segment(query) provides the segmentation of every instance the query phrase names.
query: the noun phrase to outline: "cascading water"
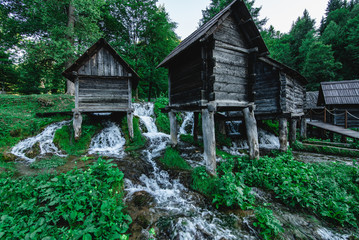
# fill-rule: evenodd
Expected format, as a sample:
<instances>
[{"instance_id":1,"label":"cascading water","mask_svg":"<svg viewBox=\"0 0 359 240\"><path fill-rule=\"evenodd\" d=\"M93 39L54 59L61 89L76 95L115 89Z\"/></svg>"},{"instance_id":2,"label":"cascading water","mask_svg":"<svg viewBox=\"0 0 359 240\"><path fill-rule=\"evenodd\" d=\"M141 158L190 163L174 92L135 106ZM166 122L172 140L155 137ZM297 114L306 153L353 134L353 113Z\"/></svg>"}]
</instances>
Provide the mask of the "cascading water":
<instances>
[{"instance_id":1,"label":"cascading water","mask_svg":"<svg viewBox=\"0 0 359 240\"><path fill-rule=\"evenodd\" d=\"M19 157L30 162L34 162L37 158L30 158L26 156L26 153L34 147L38 142L40 149L40 155L51 154L63 157L67 155L62 154L60 150L57 148L53 142L53 140L56 130L60 129L65 125L69 124L70 121L63 121L56 123L52 124L47 127L39 134L37 136L31 137L20 142L12 148L11 153L18 157Z\"/></svg>"},{"instance_id":2,"label":"cascading water","mask_svg":"<svg viewBox=\"0 0 359 240\"><path fill-rule=\"evenodd\" d=\"M179 135L192 134L193 134L193 127L194 113L192 112L184 112L183 122L179 130ZM190 132L187 131L187 127L188 129L190 126Z\"/></svg>"},{"instance_id":3,"label":"cascading water","mask_svg":"<svg viewBox=\"0 0 359 240\"><path fill-rule=\"evenodd\" d=\"M208 239L208 237L211 239L234 239L245 238L250 239L251 237L237 229L230 229L224 219L229 217L222 214L208 206L204 208L197 206L199 202L195 194L191 194L191 191L181 184L178 178L174 180L170 179L169 173L160 169L154 158L159 157L169 142L170 136L166 134L158 132L154 120L151 116L153 115L151 103L144 105L135 105L135 113L146 127L149 132L142 134L149 140L149 145L144 152L146 159L151 165L153 169L152 173L148 176L143 174L140 178L140 184L134 184L128 179L126 179L125 189L127 193L126 199L130 199L136 192L146 191L154 197L156 204L150 211L156 212L156 215L170 218L171 222L169 232L171 232L171 239ZM231 222L239 221L235 216L231 216Z\"/></svg>"},{"instance_id":4,"label":"cascading water","mask_svg":"<svg viewBox=\"0 0 359 240\"><path fill-rule=\"evenodd\" d=\"M119 128L115 123L111 122L107 122L104 129L92 139L88 153L93 154L97 153L101 155L108 156L112 156L121 157L125 154L124 153L123 149L126 142L126 141L122 134L120 129Z\"/></svg>"}]
</instances>

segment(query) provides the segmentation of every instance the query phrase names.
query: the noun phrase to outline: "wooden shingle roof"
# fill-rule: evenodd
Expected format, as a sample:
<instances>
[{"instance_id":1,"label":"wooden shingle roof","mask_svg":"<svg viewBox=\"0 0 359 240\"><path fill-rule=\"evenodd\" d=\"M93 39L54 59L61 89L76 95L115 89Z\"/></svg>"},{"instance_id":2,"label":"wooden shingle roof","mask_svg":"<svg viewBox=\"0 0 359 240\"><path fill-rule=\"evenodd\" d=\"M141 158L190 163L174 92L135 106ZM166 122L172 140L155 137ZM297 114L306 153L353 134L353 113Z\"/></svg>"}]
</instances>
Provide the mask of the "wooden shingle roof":
<instances>
[{"instance_id":1,"label":"wooden shingle roof","mask_svg":"<svg viewBox=\"0 0 359 240\"><path fill-rule=\"evenodd\" d=\"M259 53L268 53L268 50L261 35L250 14L243 0L235 0L231 3L209 21L200 27L194 32L189 36L182 41L170 54L157 66L159 67L166 67L174 58L193 45L198 42L209 37L227 16L231 13L233 14L238 23L239 29L241 29L249 44L250 48L258 47Z\"/></svg>"},{"instance_id":2,"label":"wooden shingle roof","mask_svg":"<svg viewBox=\"0 0 359 240\"><path fill-rule=\"evenodd\" d=\"M321 109L324 107L317 106L319 91L307 91L306 94L306 99L305 106L304 108L309 110L310 109Z\"/></svg>"},{"instance_id":3,"label":"wooden shingle roof","mask_svg":"<svg viewBox=\"0 0 359 240\"><path fill-rule=\"evenodd\" d=\"M75 76L73 76L72 72L76 72L86 63L97 53L98 53L101 48L106 48L115 59L124 67L125 67L128 72L131 73L134 81L133 84L133 88L134 90L137 86L139 81L141 80L137 73L132 69L129 65L111 46L104 38L101 38L93 45L81 56L68 68L62 73L63 76L72 81L74 81Z\"/></svg>"},{"instance_id":4,"label":"wooden shingle roof","mask_svg":"<svg viewBox=\"0 0 359 240\"><path fill-rule=\"evenodd\" d=\"M318 106L331 105L355 105L359 106L359 80L348 80L350 81L327 82L322 82L319 89Z\"/></svg>"}]
</instances>

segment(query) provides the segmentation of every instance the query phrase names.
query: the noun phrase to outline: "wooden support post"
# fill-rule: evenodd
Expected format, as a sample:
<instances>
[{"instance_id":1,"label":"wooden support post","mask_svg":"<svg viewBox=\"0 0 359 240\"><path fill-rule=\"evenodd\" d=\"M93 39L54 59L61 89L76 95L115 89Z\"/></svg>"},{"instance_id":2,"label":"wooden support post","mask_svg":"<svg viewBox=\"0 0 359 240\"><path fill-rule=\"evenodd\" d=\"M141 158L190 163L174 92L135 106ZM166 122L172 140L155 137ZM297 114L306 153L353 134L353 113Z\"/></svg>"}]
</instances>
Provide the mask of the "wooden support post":
<instances>
[{"instance_id":1,"label":"wooden support post","mask_svg":"<svg viewBox=\"0 0 359 240\"><path fill-rule=\"evenodd\" d=\"M199 118L199 114L198 112L194 112L194 123L193 134L193 138L195 142L198 141L198 128Z\"/></svg>"},{"instance_id":2,"label":"wooden support post","mask_svg":"<svg viewBox=\"0 0 359 240\"><path fill-rule=\"evenodd\" d=\"M132 111L128 111L127 114L127 120L128 126L129 136L132 140L134 138L134 134L133 121L133 113Z\"/></svg>"},{"instance_id":3,"label":"wooden support post","mask_svg":"<svg viewBox=\"0 0 359 240\"><path fill-rule=\"evenodd\" d=\"M254 107L250 107L252 108L245 108L242 110L245 122L246 129L248 142L250 159L259 159L259 147L258 136L257 125L256 120L254 114Z\"/></svg>"},{"instance_id":4,"label":"wooden support post","mask_svg":"<svg viewBox=\"0 0 359 240\"><path fill-rule=\"evenodd\" d=\"M73 120L74 136L76 141L80 138L81 134L82 117L80 112L76 109L73 115Z\"/></svg>"},{"instance_id":5,"label":"wooden support post","mask_svg":"<svg viewBox=\"0 0 359 240\"><path fill-rule=\"evenodd\" d=\"M327 110L325 106L324 109L324 117L323 122L326 123L327 121ZM325 139L326 139L326 130L322 130L322 138Z\"/></svg>"},{"instance_id":6,"label":"wooden support post","mask_svg":"<svg viewBox=\"0 0 359 240\"><path fill-rule=\"evenodd\" d=\"M303 116L301 119L301 137L304 139L308 138L307 137L307 125L306 118Z\"/></svg>"},{"instance_id":7,"label":"wooden support post","mask_svg":"<svg viewBox=\"0 0 359 240\"><path fill-rule=\"evenodd\" d=\"M310 113L310 122L312 122L313 118L313 112L311 108Z\"/></svg>"},{"instance_id":8,"label":"wooden support post","mask_svg":"<svg viewBox=\"0 0 359 240\"><path fill-rule=\"evenodd\" d=\"M288 137L287 119L285 118L280 118L279 121L279 137L280 147L280 151L285 152L287 152L288 148L288 140L287 135Z\"/></svg>"},{"instance_id":9,"label":"wooden support post","mask_svg":"<svg viewBox=\"0 0 359 240\"><path fill-rule=\"evenodd\" d=\"M348 125L348 112L349 111L345 110L345 117L344 124L344 128L347 129ZM346 143L347 143L347 139L346 136L342 135L341 140L341 142Z\"/></svg>"},{"instance_id":10,"label":"wooden support post","mask_svg":"<svg viewBox=\"0 0 359 240\"><path fill-rule=\"evenodd\" d=\"M214 116L214 112L211 111L211 112L207 109L203 109L202 112L202 128L203 134L204 152L204 156L206 163L206 168L209 173L213 175L216 175L216 148L215 131Z\"/></svg>"},{"instance_id":11,"label":"wooden support post","mask_svg":"<svg viewBox=\"0 0 359 240\"><path fill-rule=\"evenodd\" d=\"M175 112L171 111L167 114L169 115L170 123L170 128L171 142L173 146L176 146L178 142L177 135L177 125L176 116Z\"/></svg>"},{"instance_id":12,"label":"wooden support post","mask_svg":"<svg viewBox=\"0 0 359 240\"><path fill-rule=\"evenodd\" d=\"M297 119L293 118L291 118L290 125L289 140L291 146L294 142L295 144L296 139L296 135L297 123Z\"/></svg>"}]
</instances>

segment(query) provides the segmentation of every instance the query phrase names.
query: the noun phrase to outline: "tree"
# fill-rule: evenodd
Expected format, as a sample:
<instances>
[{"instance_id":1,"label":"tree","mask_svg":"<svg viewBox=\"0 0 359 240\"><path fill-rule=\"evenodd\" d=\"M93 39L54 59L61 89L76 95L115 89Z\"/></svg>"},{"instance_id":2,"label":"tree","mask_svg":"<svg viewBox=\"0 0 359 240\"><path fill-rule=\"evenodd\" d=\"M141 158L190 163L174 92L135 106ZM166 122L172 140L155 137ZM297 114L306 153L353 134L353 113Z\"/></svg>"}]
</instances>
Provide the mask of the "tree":
<instances>
[{"instance_id":1,"label":"tree","mask_svg":"<svg viewBox=\"0 0 359 240\"><path fill-rule=\"evenodd\" d=\"M0 48L0 93L3 92L13 91L14 90L17 78L17 74L15 70L11 60L9 58L9 54L7 54L4 50Z\"/></svg>"},{"instance_id":2,"label":"tree","mask_svg":"<svg viewBox=\"0 0 359 240\"><path fill-rule=\"evenodd\" d=\"M234 0L211 0L209 7L202 11L202 18L200 21L200 25L202 25L207 22L228 5ZM244 0L245 3L250 12L250 13L258 28L261 30L264 25L266 24L267 20L266 18L262 19L259 18L259 13L261 9L261 7L254 7L255 0Z\"/></svg>"}]
</instances>

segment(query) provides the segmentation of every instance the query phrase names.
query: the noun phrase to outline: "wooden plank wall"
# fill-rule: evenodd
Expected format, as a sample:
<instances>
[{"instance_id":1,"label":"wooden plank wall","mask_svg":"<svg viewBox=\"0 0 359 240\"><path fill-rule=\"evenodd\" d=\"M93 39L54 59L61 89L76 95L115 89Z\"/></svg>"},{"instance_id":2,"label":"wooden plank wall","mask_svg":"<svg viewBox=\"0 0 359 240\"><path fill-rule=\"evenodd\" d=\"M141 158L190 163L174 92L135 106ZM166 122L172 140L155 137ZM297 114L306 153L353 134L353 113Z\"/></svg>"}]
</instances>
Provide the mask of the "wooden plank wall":
<instances>
[{"instance_id":1,"label":"wooden plank wall","mask_svg":"<svg viewBox=\"0 0 359 240\"><path fill-rule=\"evenodd\" d=\"M347 110L353 115L356 117L352 117L352 116L348 114L348 118L347 122L348 128L358 128L359 126L359 119L356 118L359 118L359 108L348 108ZM334 124L340 126L344 126L345 120L345 109L336 109L338 110L334 110L334 114L336 114L336 116L334 116ZM327 113L327 115L331 115L329 114Z\"/></svg>"},{"instance_id":2,"label":"wooden plank wall","mask_svg":"<svg viewBox=\"0 0 359 240\"><path fill-rule=\"evenodd\" d=\"M281 113L280 108L280 90L279 71L268 64L263 62L257 62L256 67L256 81L253 88L255 95L256 114L262 114L266 113L270 114L277 113Z\"/></svg>"},{"instance_id":3,"label":"wooden plank wall","mask_svg":"<svg viewBox=\"0 0 359 240\"><path fill-rule=\"evenodd\" d=\"M281 79L283 79L284 78L286 83L285 88L285 93L286 109L284 112L292 113L294 115L303 115L304 113L305 97L305 89L303 85L297 80L287 75L288 74L281 73Z\"/></svg>"},{"instance_id":4,"label":"wooden plank wall","mask_svg":"<svg viewBox=\"0 0 359 240\"><path fill-rule=\"evenodd\" d=\"M129 103L128 84L128 80L108 79L99 79L95 77L87 77L83 76L79 78L79 109L93 110L94 111L110 110L127 109Z\"/></svg>"},{"instance_id":5,"label":"wooden plank wall","mask_svg":"<svg viewBox=\"0 0 359 240\"><path fill-rule=\"evenodd\" d=\"M78 73L79 75L100 76L127 76L127 72L121 64L111 55L107 49L103 48L101 48L98 53L97 53L85 64L79 69Z\"/></svg>"},{"instance_id":6,"label":"wooden plank wall","mask_svg":"<svg viewBox=\"0 0 359 240\"><path fill-rule=\"evenodd\" d=\"M215 45L213 52L214 65L212 80L214 77L213 89L215 97L215 100L240 101L248 101L248 81L249 77L248 72L248 54L233 50L233 47L247 48L243 36L240 34L232 17L228 17L221 25L214 34Z\"/></svg>"},{"instance_id":7,"label":"wooden plank wall","mask_svg":"<svg viewBox=\"0 0 359 240\"><path fill-rule=\"evenodd\" d=\"M171 66L169 71L170 75L170 99L171 105L196 104L201 100L202 81L201 80L202 63L201 54L201 50L198 46L194 46L194 48L188 51L190 54L185 55L172 66Z\"/></svg>"}]
</instances>

